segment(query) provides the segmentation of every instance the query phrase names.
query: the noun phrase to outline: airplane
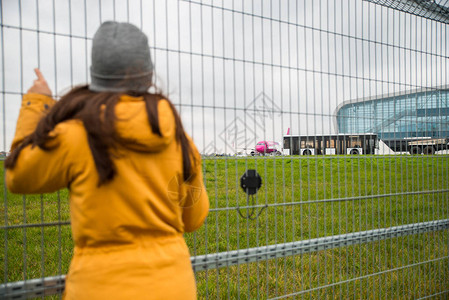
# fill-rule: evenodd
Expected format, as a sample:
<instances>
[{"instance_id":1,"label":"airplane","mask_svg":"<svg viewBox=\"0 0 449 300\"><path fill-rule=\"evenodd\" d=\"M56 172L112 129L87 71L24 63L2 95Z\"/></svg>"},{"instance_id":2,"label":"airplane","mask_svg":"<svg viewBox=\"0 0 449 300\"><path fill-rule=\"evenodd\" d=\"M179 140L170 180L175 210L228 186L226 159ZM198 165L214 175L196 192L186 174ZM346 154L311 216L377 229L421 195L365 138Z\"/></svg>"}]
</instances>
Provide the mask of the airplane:
<instances>
[{"instance_id":1,"label":"airplane","mask_svg":"<svg viewBox=\"0 0 449 300\"><path fill-rule=\"evenodd\" d=\"M263 155L267 154L278 155L282 155L282 149L279 143L274 141L261 141L256 144L255 149L256 150L251 151L251 156L258 155ZM288 128L287 133L288 136L290 133L290 128Z\"/></svg>"},{"instance_id":2,"label":"airplane","mask_svg":"<svg viewBox=\"0 0 449 300\"><path fill-rule=\"evenodd\" d=\"M253 152L251 153L253 156L258 154L259 155L271 154L274 155L281 155L282 153L280 148L280 144L278 142L270 141L261 141L257 143L255 147L255 151L251 151Z\"/></svg>"}]
</instances>

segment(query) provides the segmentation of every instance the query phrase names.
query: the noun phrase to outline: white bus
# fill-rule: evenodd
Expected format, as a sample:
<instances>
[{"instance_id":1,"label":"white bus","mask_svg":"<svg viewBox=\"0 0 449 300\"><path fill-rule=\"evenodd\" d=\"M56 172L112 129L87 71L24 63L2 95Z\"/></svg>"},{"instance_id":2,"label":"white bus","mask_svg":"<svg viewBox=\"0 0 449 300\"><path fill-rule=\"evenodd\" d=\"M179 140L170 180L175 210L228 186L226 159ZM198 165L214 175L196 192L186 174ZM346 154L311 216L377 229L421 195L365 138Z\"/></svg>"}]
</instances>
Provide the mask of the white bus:
<instances>
[{"instance_id":1,"label":"white bus","mask_svg":"<svg viewBox=\"0 0 449 300\"><path fill-rule=\"evenodd\" d=\"M344 134L316 135L315 136L307 135L302 136L296 135L288 135L284 136L284 150L288 148L291 155L343 155L348 154L352 155L375 154L375 149L379 149L379 144L377 134Z\"/></svg>"}]
</instances>

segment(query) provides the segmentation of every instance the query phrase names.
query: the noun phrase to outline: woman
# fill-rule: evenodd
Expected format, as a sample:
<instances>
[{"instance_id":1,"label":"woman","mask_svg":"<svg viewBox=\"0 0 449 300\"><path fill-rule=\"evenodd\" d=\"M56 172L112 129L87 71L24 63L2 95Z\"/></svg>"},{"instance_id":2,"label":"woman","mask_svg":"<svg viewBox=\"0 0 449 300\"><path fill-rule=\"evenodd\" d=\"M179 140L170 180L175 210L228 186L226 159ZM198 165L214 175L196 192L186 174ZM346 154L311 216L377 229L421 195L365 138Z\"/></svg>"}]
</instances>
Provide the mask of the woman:
<instances>
[{"instance_id":1,"label":"woman","mask_svg":"<svg viewBox=\"0 0 449 300\"><path fill-rule=\"evenodd\" d=\"M91 85L75 88L56 102L51 97L51 92L42 74L36 69L37 79L23 99L10 155L5 162L7 187L13 193L42 193L51 192L67 187L70 193L71 228L75 246L74 254L66 280L65 299L196 299L196 290L189 252L182 235L200 228L208 214L209 202L203 183L200 156L196 148L183 129L180 118L172 104L161 95L149 93L153 68L147 38L137 27L126 23L104 22L93 37L92 48Z\"/></svg>"}]
</instances>

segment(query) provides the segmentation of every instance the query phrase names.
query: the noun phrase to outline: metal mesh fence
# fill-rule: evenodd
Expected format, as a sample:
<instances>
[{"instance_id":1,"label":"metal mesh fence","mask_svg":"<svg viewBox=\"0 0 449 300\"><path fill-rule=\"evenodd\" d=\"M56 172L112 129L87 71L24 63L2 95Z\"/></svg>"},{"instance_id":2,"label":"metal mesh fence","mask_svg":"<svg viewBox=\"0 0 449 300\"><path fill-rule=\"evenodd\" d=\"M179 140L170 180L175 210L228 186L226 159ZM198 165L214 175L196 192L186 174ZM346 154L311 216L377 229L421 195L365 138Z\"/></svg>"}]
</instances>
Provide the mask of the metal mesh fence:
<instances>
[{"instance_id":1,"label":"metal mesh fence","mask_svg":"<svg viewBox=\"0 0 449 300\"><path fill-rule=\"evenodd\" d=\"M141 0L55 1L1 1L1 45L2 149L8 152L13 135L21 98L33 80L32 69L37 66L42 70L57 98L74 85L89 82L91 38L100 24L107 20L128 21L140 27L148 36L156 71L156 84L165 91L180 113L186 130L193 138L202 155L204 180L212 205L206 222L197 232L185 235L192 257L199 298L256 299L376 298L401 299L447 298L449 291L449 159L447 151L449 132L449 81L448 1L363 1L359 0L247 1L145 1ZM60 296L72 253L68 191L36 196L20 196L7 192L3 179L0 230L1 246L0 261L3 283L0 287L0 298ZM241 175L252 168L262 177L262 186L255 196L247 196L240 186Z\"/></svg>"}]
</instances>

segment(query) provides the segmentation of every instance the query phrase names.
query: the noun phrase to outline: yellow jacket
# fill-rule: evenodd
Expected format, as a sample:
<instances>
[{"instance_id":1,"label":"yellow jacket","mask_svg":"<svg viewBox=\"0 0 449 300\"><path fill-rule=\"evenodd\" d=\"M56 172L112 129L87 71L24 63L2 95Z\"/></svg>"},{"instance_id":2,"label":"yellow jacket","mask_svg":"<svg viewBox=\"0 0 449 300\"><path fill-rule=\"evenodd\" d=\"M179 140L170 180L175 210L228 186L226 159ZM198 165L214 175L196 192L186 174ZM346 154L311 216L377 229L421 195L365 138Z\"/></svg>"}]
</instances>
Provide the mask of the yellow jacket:
<instances>
[{"instance_id":1,"label":"yellow jacket","mask_svg":"<svg viewBox=\"0 0 449 300\"><path fill-rule=\"evenodd\" d=\"M120 136L138 140L140 145L132 145L121 147L115 161L117 176L110 182L98 187L98 176L88 143L85 128L80 120L71 120L58 124L52 133L56 138L50 142L58 146L48 151L29 146L23 149L14 168L6 172L7 189L15 193L41 193L52 192L68 186L70 193L70 209L72 234L75 245L74 254L66 280L65 299L196 299L196 288L188 249L182 236L184 232L194 231L202 225L208 213L209 203L203 180L199 153L192 143L198 162L195 166L197 174L188 185L182 182L182 158L181 149L175 139L175 126L173 114L166 100L159 101L158 107L161 136L152 133L142 99L123 95L115 109L117 117L116 130ZM12 149L21 143L26 136L33 132L38 122L45 112L55 101L49 97L30 93L23 98Z\"/></svg>"}]
</instances>

